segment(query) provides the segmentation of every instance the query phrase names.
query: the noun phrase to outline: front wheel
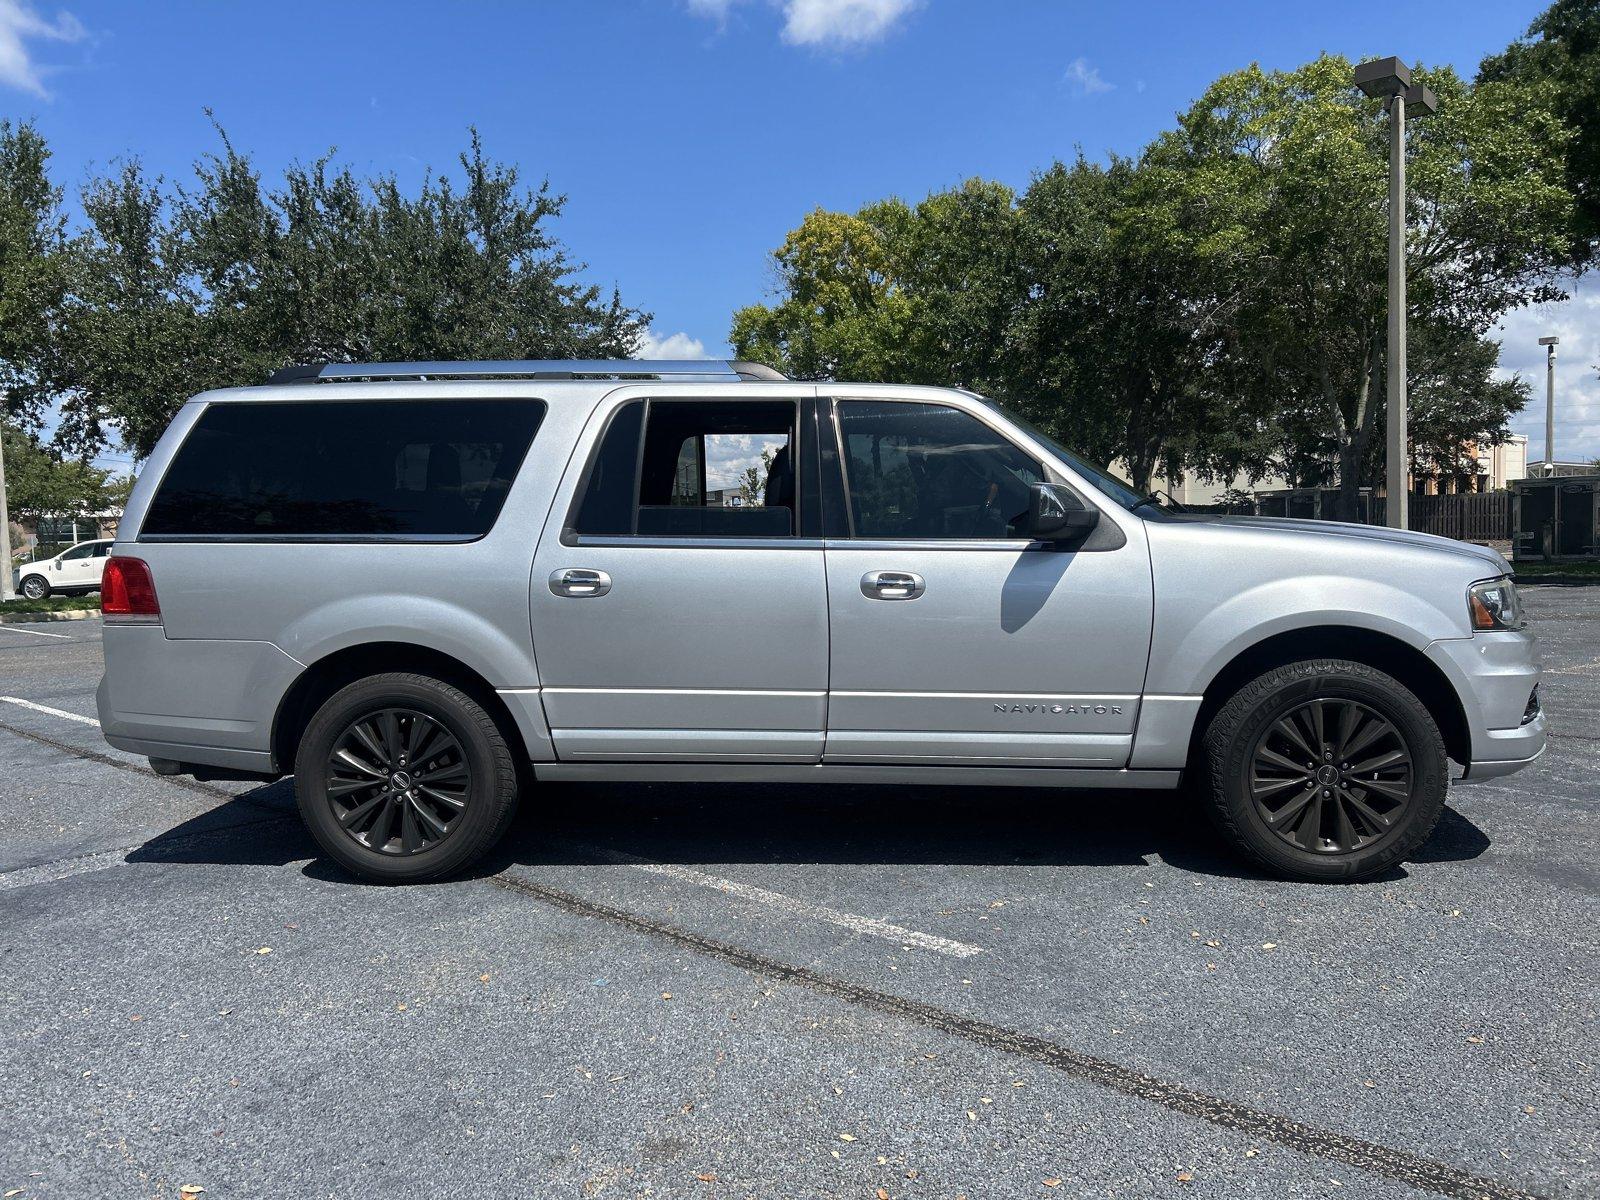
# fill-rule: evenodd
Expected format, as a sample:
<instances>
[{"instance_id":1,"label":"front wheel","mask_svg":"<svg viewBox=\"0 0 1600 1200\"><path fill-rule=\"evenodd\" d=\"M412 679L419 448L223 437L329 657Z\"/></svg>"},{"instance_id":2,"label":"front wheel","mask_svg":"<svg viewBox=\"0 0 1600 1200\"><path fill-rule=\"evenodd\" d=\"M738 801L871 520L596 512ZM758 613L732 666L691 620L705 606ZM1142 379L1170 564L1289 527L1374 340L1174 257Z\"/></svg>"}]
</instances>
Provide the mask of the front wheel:
<instances>
[{"instance_id":1,"label":"front wheel","mask_svg":"<svg viewBox=\"0 0 1600 1200\"><path fill-rule=\"evenodd\" d=\"M1218 710L1204 734L1201 782L1209 813L1226 838L1245 855L1278 874L1309 881L1354 881L1378 874L1410 855L1429 838L1441 814L1448 786L1448 763L1440 732L1426 707L1399 681L1362 663L1324 658L1294 663L1268 671L1240 689Z\"/></svg>"},{"instance_id":2,"label":"front wheel","mask_svg":"<svg viewBox=\"0 0 1600 1200\"><path fill-rule=\"evenodd\" d=\"M433 677L391 672L361 680L338 691L315 713L300 742L295 761L297 801L303 818L319 846L356 875L379 882L417 882L442 878L464 869L490 849L510 822L518 797L516 764L506 739L490 714L466 692Z\"/></svg>"},{"instance_id":3,"label":"front wheel","mask_svg":"<svg viewBox=\"0 0 1600 1200\"><path fill-rule=\"evenodd\" d=\"M46 599L51 593L51 587L48 581L43 577L35 574L26 576L21 582L19 590L23 596L29 600L36 601Z\"/></svg>"}]
</instances>

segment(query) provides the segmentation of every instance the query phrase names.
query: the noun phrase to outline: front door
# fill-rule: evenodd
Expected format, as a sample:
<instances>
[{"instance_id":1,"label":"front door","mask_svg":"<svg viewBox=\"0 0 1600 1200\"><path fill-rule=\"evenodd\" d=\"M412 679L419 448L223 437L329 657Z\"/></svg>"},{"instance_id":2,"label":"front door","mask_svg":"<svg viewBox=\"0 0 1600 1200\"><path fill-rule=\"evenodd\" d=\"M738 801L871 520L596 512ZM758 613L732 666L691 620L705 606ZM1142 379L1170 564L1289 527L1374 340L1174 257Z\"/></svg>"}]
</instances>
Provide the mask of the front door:
<instances>
[{"instance_id":1,"label":"front door","mask_svg":"<svg viewBox=\"0 0 1600 1200\"><path fill-rule=\"evenodd\" d=\"M110 542L90 542L77 545L62 554L60 558L60 567L52 581L52 586L58 588L98 587Z\"/></svg>"},{"instance_id":2,"label":"front door","mask_svg":"<svg viewBox=\"0 0 1600 1200\"><path fill-rule=\"evenodd\" d=\"M698 399L682 391L641 395L633 388L602 403L580 443L538 549L531 584L531 616L543 703L558 759L577 761L744 761L817 762L822 752L828 664L827 596L820 536L803 537L800 521L808 474L800 470L800 410L815 388L798 384L745 398Z\"/></svg>"},{"instance_id":3,"label":"front door","mask_svg":"<svg viewBox=\"0 0 1600 1200\"><path fill-rule=\"evenodd\" d=\"M1064 468L1017 444L982 402L840 397L835 406L835 447L828 447L830 494L842 501L848 520L830 523L826 552L831 632L831 680L825 761L1122 768L1129 759L1150 642L1153 594L1147 547L1139 521L1116 522L1107 512L1094 539L1075 550L1044 548L1020 536L1016 521L1026 511L1029 485L1041 481L1072 483Z\"/></svg>"}]
</instances>

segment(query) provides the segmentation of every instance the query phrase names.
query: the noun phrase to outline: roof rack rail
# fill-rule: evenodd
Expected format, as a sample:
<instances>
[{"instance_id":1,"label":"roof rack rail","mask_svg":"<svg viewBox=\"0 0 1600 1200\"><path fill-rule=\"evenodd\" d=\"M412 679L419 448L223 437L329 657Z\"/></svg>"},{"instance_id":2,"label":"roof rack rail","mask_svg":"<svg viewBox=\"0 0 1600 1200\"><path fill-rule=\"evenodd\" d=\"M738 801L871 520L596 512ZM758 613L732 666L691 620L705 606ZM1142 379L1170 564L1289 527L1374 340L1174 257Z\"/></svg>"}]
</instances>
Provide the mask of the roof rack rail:
<instances>
[{"instance_id":1,"label":"roof rack rail","mask_svg":"<svg viewBox=\"0 0 1600 1200\"><path fill-rule=\"evenodd\" d=\"M630 380L665 379L683 381L783 380L787 377L764 364L740 361L712 360L618 360L514 360L347 363L323 363L289 366L271 373L267 384L280 385L342 381L513 378L556 380L599 379Z\"/></svg>"}]
</instances>

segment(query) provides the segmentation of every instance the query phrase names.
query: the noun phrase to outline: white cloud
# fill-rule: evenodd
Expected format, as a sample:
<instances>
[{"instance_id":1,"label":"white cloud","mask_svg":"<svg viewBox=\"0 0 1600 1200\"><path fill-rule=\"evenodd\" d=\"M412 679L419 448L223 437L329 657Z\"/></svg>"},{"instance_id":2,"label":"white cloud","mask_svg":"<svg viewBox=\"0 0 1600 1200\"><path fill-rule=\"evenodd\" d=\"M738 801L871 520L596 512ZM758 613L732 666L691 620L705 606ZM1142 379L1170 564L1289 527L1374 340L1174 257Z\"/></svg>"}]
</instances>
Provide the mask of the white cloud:
<instances>
[{"instance_id":1,"label":"white cloud","mask_svg":"<svg viewBox=\"0 0 1600 1200\"><path fill-rule=\"evenodd\" d=\"M917 0L784 0L785 24L782 39L792 44L840 48L860 46L883 39L896 24L916 7Z\"/></svg>"},{"instance_id":2,"label":"white cloud","mask_svg":"<svg viewBox=\"0 0 1600 1200\"><path fill-rule=\"evenodd\" d=\"M642 359L704 359L708 358L702 341L684 332L679 332L663 335L651 329L646 331L635 357Z\"/></svg>"},{"instance_id":3,"label":"white cloud","mask_svg":"<svg viewBox=\"0 0 1600 1200\"><path fill-rule=\"evenodd\" d=\"M1600 457L1600 281L1588 279L1573 288L1572 298L1565 302L1534 306L1509 314L1492 335L1501 340L1501 375L1520 374L1531 386L1530 404L1508 422L1513 432L1529 435L1529 462L1542 461L1545 454L1545 348L1538 345L1540 336L1558 336L1555 400L1555 453L1560 461L1587 461Z\"/></svg>"},{"instance_id":4,"label":"white cloud","mask_svg":"<svg viewBox=\"0 0 1600 1200\"><path fill-rule=\"evenodd\" d=\"M1065 81L1073 85L1080 95L1092 95L1107 92L1114 89L1115 85L1106 81L1102 78L1098 69L1081 56L1072 61L1067 67L1064 77Z\"/></svg>"},{"instance_id":5,"label":"white cloud","mask_svg":"<svg viewBox=\"0 0 1600 1200\"><path fill-rule=\"evenodd\" d=\"M899 22L919 6L922 0L768 0L769 4L781 10L784 20L782 39L788 44L833 49L858 48L881 40L888 36ZM691 14L716 21L719 27L725 26L731 12L748 0L686 0L686 7Z\"/></svg>"},{"instance_id":6,"label":"white cloud","mask_svg":"<svg viewBox=\"0 0 1600 1200\"><path fill-rule=\"evenodd\" d=\"M47 99L49 95L41 77L43 71L31 56L26 42L37 39L70 43L82 40L87 35L83 25L74 15L64 11L59 13L53 22L45 19L20 0L0 0L0 85L7 86Z\"/></svg>"}]
</instances>

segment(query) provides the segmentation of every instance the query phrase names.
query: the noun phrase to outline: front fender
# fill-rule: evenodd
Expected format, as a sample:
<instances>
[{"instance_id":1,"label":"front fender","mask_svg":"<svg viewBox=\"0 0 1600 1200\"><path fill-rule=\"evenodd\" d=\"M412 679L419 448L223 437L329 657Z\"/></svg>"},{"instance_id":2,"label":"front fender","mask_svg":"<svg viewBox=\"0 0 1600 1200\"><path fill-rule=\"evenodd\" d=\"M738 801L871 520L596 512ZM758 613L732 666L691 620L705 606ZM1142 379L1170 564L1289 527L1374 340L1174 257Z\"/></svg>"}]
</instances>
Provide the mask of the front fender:
<instances>
[{"instance_id":1,"label":"front fender","mask_svg":"<svg viewBox=\"0 0 1600 1200\"><path fill-rule=\"evenodd\" d=\"M1185 602L1157 587L1156 620L1145 693L1157 695L1200 696L1228 664L1253 645L1293 630L1331 626L1360 629L1392 637L1421 652L1438 639L1461 636L1461 612L1448 612L1427 597L1384 582L1331 575L1304 575L1261 581L1209 604ZM1340 605L1330 604L1331 597L1340 597Z\"/></svg>"}]
</instances>

